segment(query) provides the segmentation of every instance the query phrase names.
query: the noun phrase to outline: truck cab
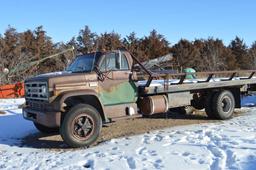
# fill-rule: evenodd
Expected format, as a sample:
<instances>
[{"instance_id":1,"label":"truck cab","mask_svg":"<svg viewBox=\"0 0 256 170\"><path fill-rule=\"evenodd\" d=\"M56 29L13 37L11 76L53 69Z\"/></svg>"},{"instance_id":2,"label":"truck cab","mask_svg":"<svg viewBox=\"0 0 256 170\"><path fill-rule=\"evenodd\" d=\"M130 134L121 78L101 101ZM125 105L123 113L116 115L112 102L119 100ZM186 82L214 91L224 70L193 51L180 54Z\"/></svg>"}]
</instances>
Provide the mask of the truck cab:
<instances>
[{"instance_id":1,"label":"truck cab","mask_svg":"<svg viewBox=\"0 0 256 170\"><path fill-rule=\"evenodd\" d=\"M23 110L23 115L25 119L33 121L36 128L45 133L60 131L62 138L70 145L76 147L88 145L95 141L95 136L99 135L100 129L103 123L127 116L137 115L137 88L135 83L136 73L132 72L133 60L130 54L125 51L116 50L108 52L98 52L77 56L73 62L69 65L65 71L44 74L25 80L25 94L26 104Z\"/></svg>"}]
</instances>

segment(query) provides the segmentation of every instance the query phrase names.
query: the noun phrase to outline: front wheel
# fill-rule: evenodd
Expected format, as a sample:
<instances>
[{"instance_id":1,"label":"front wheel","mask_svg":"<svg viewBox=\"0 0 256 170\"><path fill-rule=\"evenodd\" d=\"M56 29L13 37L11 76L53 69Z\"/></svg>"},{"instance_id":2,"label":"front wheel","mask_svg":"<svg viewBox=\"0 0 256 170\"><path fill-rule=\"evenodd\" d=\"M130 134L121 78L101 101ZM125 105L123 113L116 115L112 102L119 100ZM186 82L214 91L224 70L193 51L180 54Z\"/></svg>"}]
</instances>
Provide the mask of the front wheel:
<instances>
[{"instance_id":1,"label":"front wheel","mask_svg":"<svg viewBox=\"0 0 256 170\"><path fill-rule=\"evenodd\" d=\"M65 116L60 128L60 132L61 136L65 143L72 147L86 147L90 145L96 141L100 133L102 125L102 121L100 115L97 110L93 107L89 105L85 104L80 104L78 105L73 107Z\"/></svg>"}]
</instances>

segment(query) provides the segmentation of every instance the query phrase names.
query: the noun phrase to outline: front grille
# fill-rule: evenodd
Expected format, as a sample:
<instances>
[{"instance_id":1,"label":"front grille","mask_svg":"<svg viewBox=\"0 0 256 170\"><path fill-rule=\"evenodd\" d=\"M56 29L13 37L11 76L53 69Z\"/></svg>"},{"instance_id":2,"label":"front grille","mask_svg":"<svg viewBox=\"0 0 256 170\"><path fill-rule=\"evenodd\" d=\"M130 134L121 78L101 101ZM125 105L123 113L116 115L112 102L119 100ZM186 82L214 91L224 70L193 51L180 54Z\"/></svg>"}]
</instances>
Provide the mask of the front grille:
<instances>
[{"instance_id":1,"label":"front grille","mask_svg":"<svg viewBox=\"0 0 256 170\"><path fill-rule=\"evenodd\" d=\"M29 83L25 83L25 95L26 99L33 100L44 100L42 101L48 100L48 89L47 82L27 82ZM46 93L43 92L43 87L46 87Z\"/></svg>"},{"instance_id":2,"label":"front grille","mask_svg":"<svg viewBox=\"0 0 256 170\"><path fill-rule=\"evenodd\" d=\"M42 110L44 108L42 104L33 102L30 102L29 105L33 110Z\"/></svg>"},{"instance_id":3,"label":"front grille","mask_svg":"<svg viewBox=\"0 0 256 170\"><path fill-rule=\"evenodd\" d=\"M27 105L30 109L38 111L48 111L52 108L49 107L51 106L46 103L47 102L40 101L36 101L28 100L27 103Z\"/></svg>"}]
</instances>

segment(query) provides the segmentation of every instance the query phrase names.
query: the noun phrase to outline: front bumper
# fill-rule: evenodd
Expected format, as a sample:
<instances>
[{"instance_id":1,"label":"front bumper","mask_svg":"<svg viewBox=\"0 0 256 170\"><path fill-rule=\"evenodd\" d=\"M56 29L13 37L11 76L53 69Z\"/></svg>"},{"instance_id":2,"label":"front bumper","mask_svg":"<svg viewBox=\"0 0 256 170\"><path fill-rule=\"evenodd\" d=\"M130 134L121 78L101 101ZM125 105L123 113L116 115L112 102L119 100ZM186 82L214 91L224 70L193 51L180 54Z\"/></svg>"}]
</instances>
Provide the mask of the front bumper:
<instances>
[{"instance_id":1,"label":"front bumper","mask_svg":"<svg viewBox=\"0 0 256 170\"><path fill-rule=\"evenodd\" d=\"M61 112L43 112L31 109L32 108L26 107L22 109L23 117L28 120L41 124L48 127L58 127L60 126L61 118Z\"/></svg>"}]
</instances>

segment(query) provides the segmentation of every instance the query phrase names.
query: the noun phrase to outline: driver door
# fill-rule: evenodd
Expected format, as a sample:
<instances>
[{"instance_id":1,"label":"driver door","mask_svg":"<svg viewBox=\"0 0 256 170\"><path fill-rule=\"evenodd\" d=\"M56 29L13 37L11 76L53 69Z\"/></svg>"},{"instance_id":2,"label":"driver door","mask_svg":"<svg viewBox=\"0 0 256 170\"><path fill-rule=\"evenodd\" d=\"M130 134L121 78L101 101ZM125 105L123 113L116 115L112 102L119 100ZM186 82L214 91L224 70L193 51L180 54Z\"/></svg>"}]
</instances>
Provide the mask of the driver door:
<instances>
[{"instance_id":1,"label":"driver door","mask_svg":"<svg viewBox=\"0 0 256 170\"><path fill-rule=\"evenodd\" d=\"M109 106L122 104L135 103L137 99L137 89L134 82L131 79L131 66L128 62L126 57L125 54L120 51L118 52L110 52L105 54L102 58L101 62L99 63L100 67L100 71L104 74L104 78L105 77L103 81L99 81L99 95L100 99L104 106Z\"/></svg>"}]
</instances>

